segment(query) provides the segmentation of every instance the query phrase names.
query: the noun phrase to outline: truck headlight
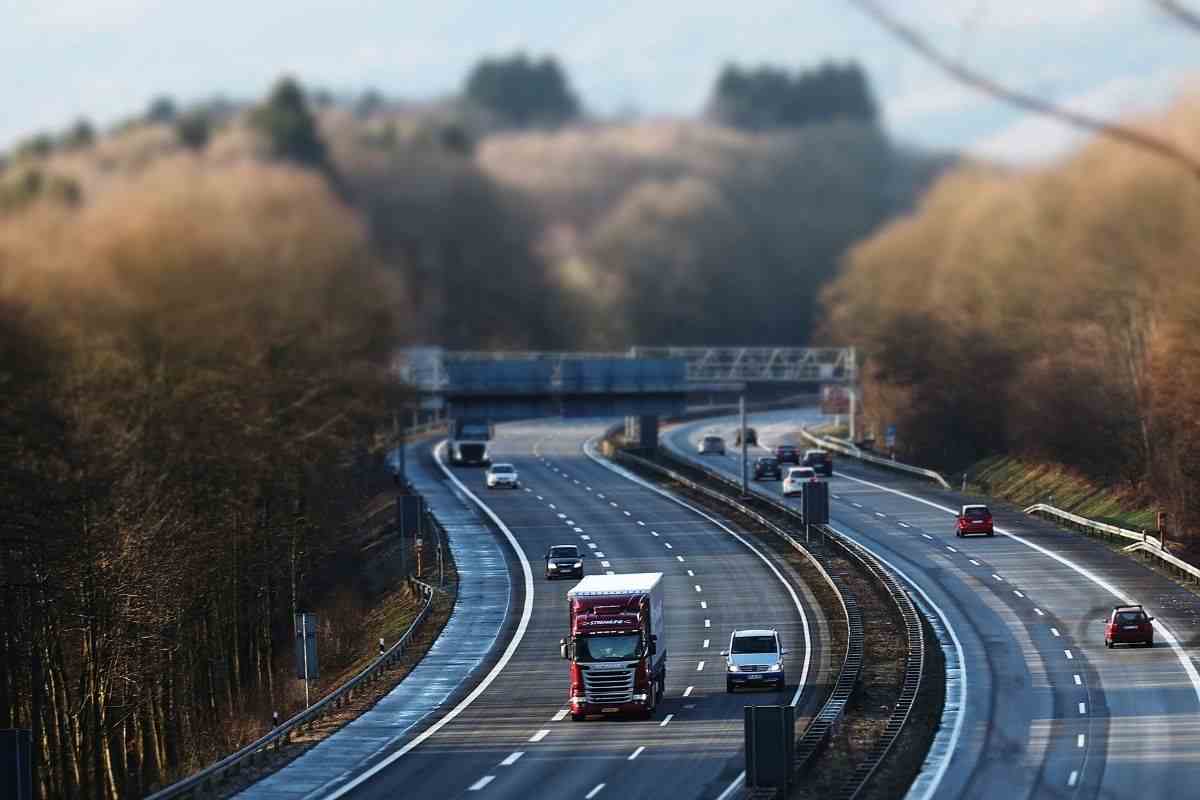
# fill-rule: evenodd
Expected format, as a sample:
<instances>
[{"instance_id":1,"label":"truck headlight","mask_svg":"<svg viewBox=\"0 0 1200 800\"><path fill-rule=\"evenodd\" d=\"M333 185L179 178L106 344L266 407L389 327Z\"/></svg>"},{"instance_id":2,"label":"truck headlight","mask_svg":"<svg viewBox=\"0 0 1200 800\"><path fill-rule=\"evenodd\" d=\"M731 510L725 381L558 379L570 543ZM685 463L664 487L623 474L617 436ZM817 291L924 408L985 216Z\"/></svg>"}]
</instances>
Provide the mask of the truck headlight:
<instances>
[{"instance_id":1,"label":"truck headlight","mask_svg":"<svg viewBox=\"0 0 1200 800\"><path fill-rule=\"evenodd\" d=\"M553 570L557 569L557 565L556 565L552 563L548 564L548 570Z\"/></svg>"},{"instance_id":2,"label":"truck headlight","mask_svg":"<svg viewBox=\"0 0 1200 800\"><path fill-rule=\"evenodd\" d=\"M580 560L581 561L576 561L574 565L575 568L581 568L582 566L582 561Z\"/></svg>"},{"instance_id":3,"label":"truck headlight","mask_svg":"<svg viewBox=\"0 0 1200 800\"><path fill-rule=\"evenodd\" d=\"M783 669L783 665L782 660L772 665L769 670L771 672L781 672Z\"/></svg>"},{"instance_id":4,"label":"truck headlight","mask_svg":"<svg viewBox=\"0 0 1200 800\"><path fill-rule=\"evenodd\" d=\"M733 673L739 672L739 666L734 664L728 664L727 667L727 671Z\"/></svg>"}]
</instances>

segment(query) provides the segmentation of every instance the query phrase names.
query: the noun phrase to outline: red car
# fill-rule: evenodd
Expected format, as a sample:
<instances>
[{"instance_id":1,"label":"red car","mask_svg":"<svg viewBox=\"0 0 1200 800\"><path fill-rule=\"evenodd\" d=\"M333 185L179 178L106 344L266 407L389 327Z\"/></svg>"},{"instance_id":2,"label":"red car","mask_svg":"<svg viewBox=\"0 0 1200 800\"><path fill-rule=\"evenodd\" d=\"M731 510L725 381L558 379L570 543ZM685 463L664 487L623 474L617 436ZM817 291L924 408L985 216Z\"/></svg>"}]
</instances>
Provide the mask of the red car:
<instances>
[{"instance_id":1,"label":"red car","mask_svg":"<svg viewBox=\"0 0 1200 800\"><path fill-rule=\"evenodd\" d=\"M962 506L960 513L957 518L956 529L956 537L979 534L989 536L994 536L994 530L992 514L986 505L975 504Z\"/></svg>"},{"instance_id":2,"label":"red car","mask_svg":"<svg viewBox=\"0 0 1200 800\"><path fill-rule=\"evenodd\" d=\"M775 449L775 457L781 463L790 463L799 464L801 457L799 449L796 445L788 444L780 444Z\"/></svg>"},{"instance_id":3,"label":"red car","mask_svg":"<svg viewBox=\"0 0 1200 800\"><path fill-rule=\"evenodd\" d=\"M1147 615L1142 605L1120 605L1114 607L1106 622L1104 641L1106 647L1110 648L1117 644L1142 644L1148 647L1154 647L1153 617Z\"/></svg>"}]
</instances>

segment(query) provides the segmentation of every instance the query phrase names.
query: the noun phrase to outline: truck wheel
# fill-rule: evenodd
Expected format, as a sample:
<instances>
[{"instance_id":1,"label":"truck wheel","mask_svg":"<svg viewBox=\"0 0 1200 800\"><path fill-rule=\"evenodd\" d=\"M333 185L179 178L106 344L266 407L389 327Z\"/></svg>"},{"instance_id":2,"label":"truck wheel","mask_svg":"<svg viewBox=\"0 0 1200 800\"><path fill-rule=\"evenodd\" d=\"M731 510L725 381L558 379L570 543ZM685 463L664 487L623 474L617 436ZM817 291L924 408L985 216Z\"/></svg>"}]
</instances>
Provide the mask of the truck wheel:
<instances>
[{"instance_id":1,"label":"truck wheel","mask_svg":"<svg viewBox=\"0 0 1200 800\"><path fill-rule=\"evenodd\" d=\"M657 706L658 696L656 681L652 681L649 685L648 690L649 695L646 709L647 717L652 717Z\"/></svg>"},{"instance_id":2,"label":"truck wheel","mask_svg":"<svg viewBox=\"0 0 1200 800\"><path fill-rule=\"evenodd\" d=\"M585 715L580 713L571 713L570 717L573 722L579 722L585 720Z\"/></svg>"},{"instance_id":3,"label":"truck wheel","mask_svg":"<svg viewBox=\"0 0 1200 800\"><path fill-rule=\"evenodd\" d=\"M726 687L726 692L729 693L734 693L734 688L732 683L728 681L727 680Z\"/></svg>"}]
</instances>

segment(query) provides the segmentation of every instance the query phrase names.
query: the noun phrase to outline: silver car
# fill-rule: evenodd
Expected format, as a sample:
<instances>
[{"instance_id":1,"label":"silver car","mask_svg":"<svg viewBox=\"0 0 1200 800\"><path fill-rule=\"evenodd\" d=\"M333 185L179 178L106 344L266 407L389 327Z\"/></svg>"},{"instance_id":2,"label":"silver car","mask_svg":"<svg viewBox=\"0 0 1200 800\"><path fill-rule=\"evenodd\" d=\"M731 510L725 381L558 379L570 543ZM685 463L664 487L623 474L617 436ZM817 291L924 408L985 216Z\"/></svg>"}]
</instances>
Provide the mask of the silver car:
<instances>
[{"instance_id":1,"label":"silver car","mask_svg":"<svg viewBox=\"0 0 1200 800\"><path fill-rule=\"evenodd\" d=\"M786 684L783 656L788 652L782 645L776 629L745 629L732 631L728 650L721 651L721 655L725 657L727 674L726 681L727 692L732 692L738 687L783 689Z\"/></svg>"},{"instance_id":2,"label":"silver car","mask_svg":"<svg viewBox=\"0 0 1200 800\"><path fill-rule=\"evenodd\" d=\"M698 446L698 452L700 455L713 454L725 455L726 451L725 443L722 437L714 435L706 435L701 440Z\"/></svg>"},{"instance_id":3,"label":"silver car","mask_svg":"<svg viewBox=\"0 0 1200 800\"><path fill-rule=\"evenodd\" d=\"M486 473L486 484L489 489L498 488L510 488L515 489L520 488L520 484L518 472L512 464L506 463L497 463L489 467Z\"/></svg>"}]
</instances>

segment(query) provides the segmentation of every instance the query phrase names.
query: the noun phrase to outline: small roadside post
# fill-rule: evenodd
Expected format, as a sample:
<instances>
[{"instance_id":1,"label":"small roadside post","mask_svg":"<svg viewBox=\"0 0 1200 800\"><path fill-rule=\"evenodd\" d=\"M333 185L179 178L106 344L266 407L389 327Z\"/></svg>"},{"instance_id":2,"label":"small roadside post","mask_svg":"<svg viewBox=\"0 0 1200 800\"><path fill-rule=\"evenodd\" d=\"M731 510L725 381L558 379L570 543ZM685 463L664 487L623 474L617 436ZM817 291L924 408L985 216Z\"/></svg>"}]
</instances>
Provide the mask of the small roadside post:
<instances>
[{"instance_id":1,"label":"small roadside post","mask_svg":"<svg viewBox=\"0 0 1200 800\"><path fill-rule=\"evenodd\" d=\"M749 497L747 472L748 468L747 461L747 432L746 417L745 396L744 394L739 397L740 429L741 457L741 481L742 485L741 494L742 498Z\"/></svg>"}]
</instances>

